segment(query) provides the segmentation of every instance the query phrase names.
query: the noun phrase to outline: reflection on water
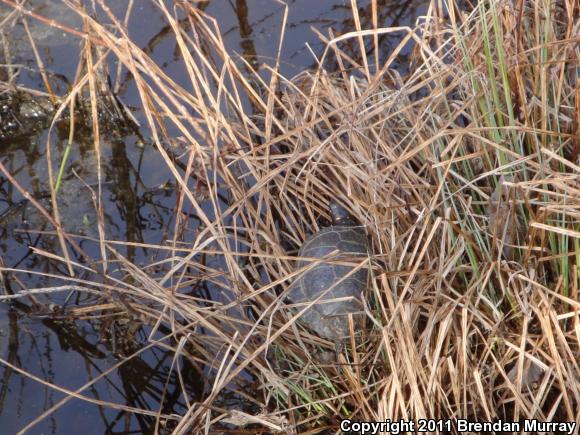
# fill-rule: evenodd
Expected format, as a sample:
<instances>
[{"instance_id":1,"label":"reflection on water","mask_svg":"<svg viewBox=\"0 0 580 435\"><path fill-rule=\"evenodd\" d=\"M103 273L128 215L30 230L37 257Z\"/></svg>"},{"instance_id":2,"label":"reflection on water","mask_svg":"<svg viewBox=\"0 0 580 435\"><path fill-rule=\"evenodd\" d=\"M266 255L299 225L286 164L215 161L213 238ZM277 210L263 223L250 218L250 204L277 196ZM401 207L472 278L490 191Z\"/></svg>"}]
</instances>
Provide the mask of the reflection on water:
<instances>
[{"instance_id":1,"label":"reflection on water","mask_svg":"<svg viewBox=\"0 0 580 435\"><path fill-rule=\"evenodd\" d=\"M183 414L186 409L175 371L170 371L172 355L154 347L146 349L111 371L123 356L127 356L139 349L146 340L146 330L130 336L132 342L117 344L117 352L113 352L111 337L103 333L106 321L76 322L54 315L33 314L25 305L18 304L10 308L0 304L0 341L3 359L8 363L2 370L2 382L0 388L0 412L2 416L2 433L14 433L46 410L54 407L55 412L35 428L31 433L64 433L62 428L66 422L66 433L105 433L105 428L142 433L149 433L155 422L155 413L160 403L164 403L162 414ZM128 420L125 411L91 405L85 402L72 400L59 407L66 395L50 387L50 383L68 391L74 391L91 381L96 381L78 394L96 401L118 403L132 408L153 411L146 414L137 412ZM202 387L199 377L193 376L194 370L183 370L184 382L191 401L195 400ZM44 385L21 374L15 367L21 367L43 381ZM127 333L128 326L117 326L117 341ZM101 422L95 426L86 424L90 422ZM108 324L106 330L112 330Z\"/></svg>"},{"instance_id":2,"label":"reflection on water","mask_svg":"<svg viewBox=\"0 0 580 435\"><path fill-rule=\"evenodd\" d=\"M0 303L0 356L6 363L0 366L0 432L13 434L50 409L29 433L150 433L156 426L156 415L183 414L190 403L200 398L211 388L212 368L180 359L177 366L172 354L159 346L145 347L151 329L136 322L129 322L106 311L85 313L81 321L72 321L70 314L97 303L94 296L56 293L52 300L42 297ZM174 210L176 198L170 175L154 148L136 132L122 137L107 135L101 147L105 232L108 239L136 243L118 247L118 251L134 264L151 264L159 254L140 244L163 244L167 239L188 240L199 224L192 213L176 234ZM0 263L7 268L22 268L40 273L28 275L4 273L0 282L5 294L29 288L63 285L48 274L67 275L62 263L33 254L31 248L60 253L60 246L51 226L5 176L0 174ZM260 71L262 64L275 64L284 7L275 0L218 0L198 3L209 14L217 18L228 48L246 60L243 68ZM94 194L97 185L96 156L91 136L78 134L68 160L59 197L59 212L65 229L76 236L80 251L70 251L73 260L81 263L88 258L99 258ZM311 28L328 37L331 26L335 36L355 29L349 0L294 0L288 2L288 25L280 55L282 72L289 77L317 63L309 48L319 56L324 45ZM129 34L177 83L189 83L180 61L172 34L152 1L111 1L112 11L122 20L130 3ZM42 207L51 210L46 143L49 133L45 131L39 135L0 145L0 160L17 182L23 186ZM54 90L63 94L75 76L79 50L78 40L29 18L30 28ZM7 19L10 8L0 4L5 46L13 65L0 67L0 77L5 85L15 82L33 89L45 89L21 23L11 28ZM422 2L378 0L377 27L411 25L421 10ZM79 29L81 22L59 2L36 0L27 4L40 14ZM140 100L131 76L117 72L115 63L109 64L113 87L128 106L137 106ZM368 39L368 57L382 63L390 54L390 47L399 42L400 34L386 34L379 37L380 52L374 53L374 42ZM51 164L57 169L65 153L67 134L51 132ZM191 284L190 294L214 294L212 283L203 279L203 271L194 271L200 278ZM370 1L359 1L359 14L362 28L373 28L373 13ZM244 400L230 392L214 402L226 409L239 408ZM80 394L88 400L69 400L59 405L66 395L53 386L73 391L92 381ZM108 402L152 412L146 414L104 405ZM219 257L207 258L207 268L220 270ZM360 47L344 47L349 55L357 57ZM17 371L19 367L39 378L34 380ZM122 358L135 353L135 357L116 367ZM143 114L137 110L133 114L142 122ZM99 8L94 15L107 19ZM170 331L160 331L159 337L170 335Z\"/></svg>"},{"instance_id":3,"label":"reflection on water","mask_svg":"<svg viewBox=\"0 0 580 435\"><path fill-rule=\"evenodd\" d=\"M313 29L330 39L329 27L335 37L356 30L350 0L323 1L295 0L288 2L288 24L281 53L281 71L286 76L292 76L307 68L313 68L317 63L305 43L319 56L324 48L324 43L314 34ZM210 1L205 11L218 18L227 46L234 52L240 53L251 64L256 67L262 63L271 64L277 53L279 38L279 32L284 6L274 1L264 0L237 0L233 2ZM419 15L425 12L425 2L417 1L409 1L377 0L376 27L389 27L412 26ZM379 35L380 52L376 54L380 64L391 54L390 49L400 41L401 33ZM372 1L358 1L358 13L362 29L373 29L373 18ZM368 37L366 49L370 59L374 59L374 42ZM357 47L350 47L349 55L358 59L360 51L357 42Z\"/></svg>"}]
</instances>

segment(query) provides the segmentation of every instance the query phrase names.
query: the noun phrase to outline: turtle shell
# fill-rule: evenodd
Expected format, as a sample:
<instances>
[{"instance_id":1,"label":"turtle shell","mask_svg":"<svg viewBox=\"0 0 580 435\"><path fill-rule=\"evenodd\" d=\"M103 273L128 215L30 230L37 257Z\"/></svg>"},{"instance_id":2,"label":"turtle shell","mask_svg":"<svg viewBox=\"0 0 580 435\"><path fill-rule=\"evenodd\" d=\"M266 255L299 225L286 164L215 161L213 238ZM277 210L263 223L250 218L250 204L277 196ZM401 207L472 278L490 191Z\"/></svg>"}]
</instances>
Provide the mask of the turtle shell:
<instances>
[{"instance_id":1,"label":"turtle shell","mask_svg":"<svg viewBox=\"0 0 580 435\"><path fill-rule=\"evenodd\" d=\"M307 258L298 261L297 267L307 269L297 277L290 287L288 297L294 304L303 304L296 307L297 311L303 309L305 305L320 297L309 309L302 314L301 319L305 324L320 335L334 341L338 341L348 336L348 313L360 313L353 318L358 324L362 319L361 293L367 288L367 269L364 265L355 272L351 271L368 256L368 241L362 226L330 226L323 229L306 240L300 250L298 256ZM337 264L337 260L345 262L351 261L354 266ZM319 259L329 258L312 266L313 259ZM335 251L339 251L336 255L328 256Z\"/></svg>"}]
</instances>

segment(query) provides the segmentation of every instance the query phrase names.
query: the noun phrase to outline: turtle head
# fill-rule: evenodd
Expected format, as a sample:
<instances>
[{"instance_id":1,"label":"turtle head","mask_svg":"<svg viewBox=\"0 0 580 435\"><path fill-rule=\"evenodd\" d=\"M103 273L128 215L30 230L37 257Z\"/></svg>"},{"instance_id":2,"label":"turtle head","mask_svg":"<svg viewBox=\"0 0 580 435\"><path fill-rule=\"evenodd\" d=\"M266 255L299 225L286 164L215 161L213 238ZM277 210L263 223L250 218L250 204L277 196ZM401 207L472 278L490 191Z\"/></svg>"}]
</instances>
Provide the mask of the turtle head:
<instances>
[{"instance_id":1,"label":"turtle head","mask_svg":"<svg viewBox=\"0 0 580 435\"><path fill-rule=\"evenodd\" d=\"M329 204L332 218L333 225L350 226L356 226L357 224L356 220L353 217L344 207L339 204L336 200L332 199Z\"/></svg>"}]
</instances>

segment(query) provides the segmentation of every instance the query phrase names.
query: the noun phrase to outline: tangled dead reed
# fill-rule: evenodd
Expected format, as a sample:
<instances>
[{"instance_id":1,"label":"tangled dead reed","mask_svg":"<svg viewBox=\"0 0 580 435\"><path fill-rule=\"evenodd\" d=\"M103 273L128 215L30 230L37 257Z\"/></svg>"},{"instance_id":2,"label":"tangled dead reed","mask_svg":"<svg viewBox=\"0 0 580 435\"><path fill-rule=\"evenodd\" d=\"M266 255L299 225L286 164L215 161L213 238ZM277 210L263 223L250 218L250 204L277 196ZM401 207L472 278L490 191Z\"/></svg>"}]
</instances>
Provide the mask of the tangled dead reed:
<instances>
[{"instance_id":1,"label":"tangled dead reed","mask_svg":"<svg viewBox=\"0 0 580 435\"><path fill-rule=\"evenodd\" d=\"M173 349L177 363L183 357L212 382L202 401L192 403L173 432L210 431L225 424L291 432L338 430L340 419L376 421L425 418L517 421L523 419L580 421L579 347L580 173L579 12L576 2L480 1L468 14L453 4L435 1L415 28L361 29L357 7L353 7L355 28L345 35L322 37L328 44L315 69L289 79L278 73L279 57L259 75L246 60L233 57L225 48L216 22L187 2L176 2L174 11L165 2L152 0L164 11L190 79L187 86L176 83L127 36L122 22L109 29L84 14L90 43L105 47L133 77L162 163L170 169L178 187L174 231L166 245L151 247L165 253L163 259L142 268L130 263L118 251L122 241L110 241L101 230L101 258L95 259L92 282L68 278L78 291L100 289L107 302L150 324L154 335L163 323L173 333L154 344ZM374 250L367 266L374 279L365 300L367 329L353 335L338 361L323 359L334 346L300 324L297 314L285 308L284 292L294 275L297 247L328 218L328 199L337 197L366 228ZM379 35L399 33L401 44L381 61ZM254 408L232 410L223 406L220 397L232 390ZM410 73L403 75L393 68L401 53L411 47ZM168 131L179 133L187 151L176 157ZM37 253L60 258L73 271L91 267L72 263L64 253ZM203 283L212 290L209 298L190 290ZM187 230L191 212L201 222L198 231ZM159 421L171 418L159 412Z\"/></svg>"}]
</instances>

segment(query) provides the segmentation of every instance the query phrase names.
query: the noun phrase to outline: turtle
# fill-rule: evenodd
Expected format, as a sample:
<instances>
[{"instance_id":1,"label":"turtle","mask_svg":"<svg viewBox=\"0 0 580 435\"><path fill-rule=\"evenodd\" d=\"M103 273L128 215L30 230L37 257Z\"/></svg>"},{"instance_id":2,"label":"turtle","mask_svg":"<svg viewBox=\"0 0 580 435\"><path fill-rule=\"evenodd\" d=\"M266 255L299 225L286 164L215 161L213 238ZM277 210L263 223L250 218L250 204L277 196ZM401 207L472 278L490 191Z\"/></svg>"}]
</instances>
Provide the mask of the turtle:
<instances>
[{"instance_id":1,"label":"turtle","mask_svg":"<svg viewBox=\"0 0 580 435\"><path fill-rule=\"evenodd\" d=\"M365 265L359 267L360 262L369 255L369 242L363 227L335 200L329 202L333 225L323 228L308 238L300 248L298 255L301 259L297 263L297 268L305 270L291 283L287 294L290 301L297 305L296 310L302 310L314 300L318 300L301 315L301 322L321 336L335 342L338 346L349 334L348 314L352 312L355 325L362 323L362 309L361 296L367 287L368 271ZM344 262L352 261L353 265L337 264L337 260ZM336 251L338 255L328 255ZM315 261L325 258L321 263Z\"/></svg>"}]
</instances>

